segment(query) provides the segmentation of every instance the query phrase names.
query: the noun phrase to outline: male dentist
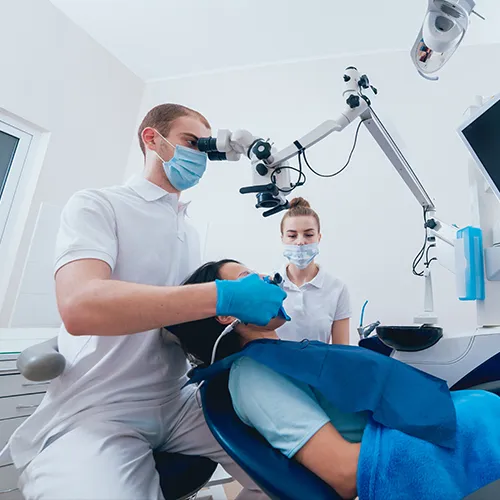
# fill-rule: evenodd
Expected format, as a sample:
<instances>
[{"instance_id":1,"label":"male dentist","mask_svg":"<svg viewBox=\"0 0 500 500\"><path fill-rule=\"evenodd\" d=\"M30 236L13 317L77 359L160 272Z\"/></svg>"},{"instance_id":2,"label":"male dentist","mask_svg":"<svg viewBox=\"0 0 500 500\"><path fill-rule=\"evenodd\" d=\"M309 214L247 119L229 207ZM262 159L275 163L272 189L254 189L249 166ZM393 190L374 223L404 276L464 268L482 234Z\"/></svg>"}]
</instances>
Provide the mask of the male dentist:
<instances>
[{"instance_id":1,"label":"male dentist","mask_svg":"<svg viewBox=\"0 0 500 500\"><path fill-rule=\"evenodd\" d=\"M222 450L210 433L192 388L183 388L188 365L183 351L169 336L163 341L160 327L221 315L234 316L245 322L265 325L277 313L286 295L282 290L252 275L235 282L228 281L188 286L178 286L185 277L199 265L199 243L195 230L186 222L186 206L179 201L179 193L198 183L206 168L207 156L197 150L197 140L212 133L207 120L197 112L180 105L162 104L147 113L139 129L140 145L145 157L144 172L125 185L101 189L87 189L74 195L63 210L56 248L55 278L58 306L63 322L58 339L59 349L68 362L64 373L52 382L40 407L13 435L10 446L15 465L21 470L20 488L26 500L163 500L152 450L205 456L222 464L245 488L239 498L265 498L262 493Z\"/></svg>"}]
</instances>

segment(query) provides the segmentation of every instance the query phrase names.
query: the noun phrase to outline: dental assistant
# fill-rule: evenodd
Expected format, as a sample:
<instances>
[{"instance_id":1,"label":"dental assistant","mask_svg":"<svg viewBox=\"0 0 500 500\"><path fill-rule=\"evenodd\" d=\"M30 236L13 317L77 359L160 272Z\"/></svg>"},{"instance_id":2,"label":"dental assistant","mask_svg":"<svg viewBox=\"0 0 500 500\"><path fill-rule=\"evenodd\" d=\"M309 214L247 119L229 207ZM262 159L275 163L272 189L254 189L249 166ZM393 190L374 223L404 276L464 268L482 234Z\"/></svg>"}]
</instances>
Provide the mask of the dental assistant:
<instances>
[{"instance_id":1,"label":"dental assistant","mask_svg":"<svg viewBox=\"0 0 500 500\"><path fill-rule=\"evenodd\" d=\"M207 457L219 463L245 487L239 498L254 499L266 497L219 446L209 430L192 389L185 387L189 365L182 349L171 335L162 335L162 327L209 318L217 314L236 317L246 323L266 324L277 315L286 294L278 287L266 283L255 274L236 281L220 281L186 287L177 286L200 264L199 238L186 217L187 205L179 201L180 193L198 183L206 168L207 156L197 150L198 138L210 136L210 125L200 113L180 105L162 103L146 115L138 131L140 146L144 155L144 170L125 185L99 189L87 189L75 194L64 208L56 244L55 279L58 308L63 321L58 338L58 348L67 361L64 373L51 383L40 406L11 437L10 450L15 465L21 472L20 487L24 500L164 500L153 456L153 450Z\"/></svg>"},{"instance_id":2,"label":"dental assistant","mask_svg":"<svg viewBox=\"0 0 500 500\"><path fill-rule=\"evenodd\" d=\"M349 326L351 314L350 299L348 289L342 281L326 272L322 265L316 263L315 259L319 252L319 244L321 240L320 221L319 216L305 199L299 197L291 200L290 205L281 222L281 237L284 248L284 255L288 262L280 271L283 281L283 288L288 293L284 305L292 319L276 331L282 340L300 341L305 338L335 344L349 344Z\"/></svg>"}]
</instances>

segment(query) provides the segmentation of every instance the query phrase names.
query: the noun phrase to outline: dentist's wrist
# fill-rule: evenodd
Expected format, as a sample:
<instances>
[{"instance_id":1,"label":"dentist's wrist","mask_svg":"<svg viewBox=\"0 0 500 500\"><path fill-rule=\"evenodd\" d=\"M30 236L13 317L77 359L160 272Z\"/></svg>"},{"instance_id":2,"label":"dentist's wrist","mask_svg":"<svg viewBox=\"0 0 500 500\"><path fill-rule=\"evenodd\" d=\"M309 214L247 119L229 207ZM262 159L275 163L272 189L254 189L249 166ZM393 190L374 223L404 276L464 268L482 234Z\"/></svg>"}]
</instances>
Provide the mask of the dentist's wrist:
<instances>
[{"instance_id":1,"label":"dentist's wrist","mask_svg":"<svg viewBox=\"0 0 500 500\"><path fill-rule=\"evenodd\" d=\"M216 311L217 309L217 296L218 294L216 284L214 281L209 283L205 283L198 285L203 288L203 295L202 304L201 308L206 318L213 317L217 315Z\"/></svg>"},{"instance_id":2,"label":"dentist's wrist","mask_svg":"<svg viewBox=\"0 0 500 500\"><path fill-rule=\"evenodd\" d=\"M164 326L174 325L187 322L202 320L216 316L217 290L214 282L209 283L193 284L183 286L171 287L165 287L163 298L163 308L168 309L172 309L176 311L174 315Z\"/></svg>"}]
</instances>

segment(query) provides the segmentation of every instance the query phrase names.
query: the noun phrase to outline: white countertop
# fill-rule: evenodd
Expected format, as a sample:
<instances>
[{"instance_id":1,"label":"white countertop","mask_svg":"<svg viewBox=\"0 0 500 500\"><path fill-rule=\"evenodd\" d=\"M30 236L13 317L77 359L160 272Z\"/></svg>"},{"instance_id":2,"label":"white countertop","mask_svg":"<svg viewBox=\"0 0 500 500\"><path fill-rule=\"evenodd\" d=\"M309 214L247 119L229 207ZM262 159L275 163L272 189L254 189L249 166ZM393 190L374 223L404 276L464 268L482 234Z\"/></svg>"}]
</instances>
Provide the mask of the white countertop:
<instances>
[{"instance_id":1,"label":"white countertop","mask_svg":"<svg viewBox=\"0 0 500 500\"><path fill-rule=\"evenodd\" d=\"M18 353L31 346L57 336L59 328L0 328L0 354L13 353Z\"/></svg>"}]
</instances>

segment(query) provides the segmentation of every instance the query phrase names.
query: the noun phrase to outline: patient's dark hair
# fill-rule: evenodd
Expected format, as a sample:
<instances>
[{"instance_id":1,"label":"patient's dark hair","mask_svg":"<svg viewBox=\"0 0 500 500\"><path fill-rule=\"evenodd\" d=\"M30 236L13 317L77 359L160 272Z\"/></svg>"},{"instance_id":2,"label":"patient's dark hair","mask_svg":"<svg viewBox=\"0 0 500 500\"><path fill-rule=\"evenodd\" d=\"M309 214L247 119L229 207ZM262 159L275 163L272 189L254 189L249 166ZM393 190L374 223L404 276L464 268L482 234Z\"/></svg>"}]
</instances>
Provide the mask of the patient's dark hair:
<instances>
[{"instance_id":1,"label":"patient's dark hair","mask_svg":"<svg viewBox=\"0 0 500 500\"><path fill-rule=\"evenodd\" d=\"M214 317L170 326L167 329L178 338L182 346L188 357L193 358L205 366L210 365L213 347L216 341L226 326L222 324ZM224 259L224 260L209 262L203 265L184 281L183 285L199 284L203 283L212 282L220 278L220 271L223 266L228 263L240 263L230 259ZM240 350L240 340L236 332L231 332L224 337L219 343L217 350L217 360L228 356Z\"/></svg>"}]
</instances>

